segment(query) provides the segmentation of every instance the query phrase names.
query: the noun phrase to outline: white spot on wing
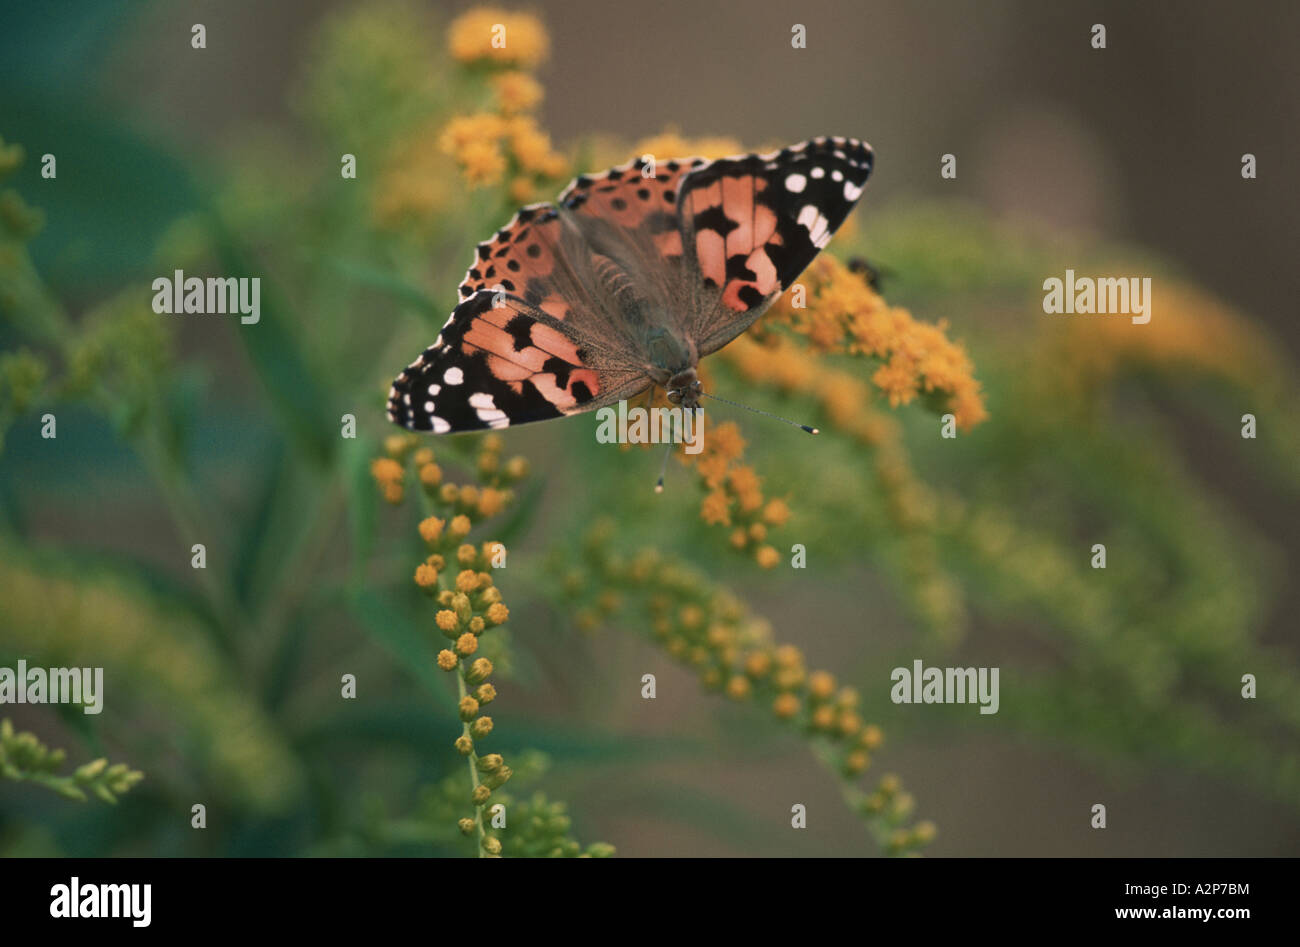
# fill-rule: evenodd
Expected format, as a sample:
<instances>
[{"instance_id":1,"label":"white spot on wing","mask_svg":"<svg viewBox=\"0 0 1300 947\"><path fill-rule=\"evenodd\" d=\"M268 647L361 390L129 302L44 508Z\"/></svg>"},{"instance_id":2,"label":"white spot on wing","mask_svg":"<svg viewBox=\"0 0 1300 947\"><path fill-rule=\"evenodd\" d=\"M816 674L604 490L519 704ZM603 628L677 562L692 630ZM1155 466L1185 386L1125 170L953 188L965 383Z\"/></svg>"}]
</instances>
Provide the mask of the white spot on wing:
<instances>
[{"instance_id":1,"label":"white spot on wing","mask_svg":"<svg viewBox=\"0 0 1300 947\"><path fill-rule=\"evenodd\" d=\"M845 181L843 191L845 199L851 202L856 201L862 192L862 188L854 185L851 181Z\"/></svg>"},{"instance_id":2,"label":"white spot on wing","mask_svg":"<svg viewBox=\"0 0 1300 947\"><path fill-rule=\"evenodd\" d=\"M786 177L784 184L787 190L794 193L800 193L805 189L807 181L804 175L797 173L792 173Z\"/></svg>"},{"instance_id":3,"label":"white spot on wing","mask_svg":"<svg viewBox=\"0 0 1300 947\"><path fill-rule=\"evenodd\" d=\"M797 218L797 222L808 229L811 242L819 249L823 248L829 241L831 235L827 218L821 214L815 205L809 204L802 208Z\"/></svg>"},{"instance_id":4,"label":"white spot on wing","mask_svg":"<svg viewBox=\"0 0 1300 947\"><path fill-rule=\"evenodd\" d=\"M444 382L449 385L458 385L462 383L464 378L462 369L456 366L452 366L444 372Z\"/></svg>"},{"instance_id":5,"label":"white spot on wing","mask_svg":"<svg viewBox=\"0 0 1300 947\"><path fill-rule=\"evenodd\" d=\"M468 400L471 407L475 408L478 418L485 423L491 425L495 422L506 420L508 424L506 413L496 408L493 396L487 393L476 393L471 395Z\"/></svg>"}]
</instances>

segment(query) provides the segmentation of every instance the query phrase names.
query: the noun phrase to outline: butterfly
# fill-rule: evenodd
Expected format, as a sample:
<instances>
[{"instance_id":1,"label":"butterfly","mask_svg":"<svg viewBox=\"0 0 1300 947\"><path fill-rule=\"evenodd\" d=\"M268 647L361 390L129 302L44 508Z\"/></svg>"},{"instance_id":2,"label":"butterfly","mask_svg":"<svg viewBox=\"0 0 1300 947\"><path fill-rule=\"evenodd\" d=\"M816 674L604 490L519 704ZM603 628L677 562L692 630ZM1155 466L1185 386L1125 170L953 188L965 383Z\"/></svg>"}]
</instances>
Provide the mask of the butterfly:
<instances>
[{"instance_id":1,"label":"butterfly","mask_svg":"<svg viewBox=\"0 0 1300 947\"><path fill-rule=\"evenodd\" d=\"M852 138L820 137L773 152L716 159L690 158L656 162L648 155L598 174L577 176L554 203L526 205L490 239L478 245L473 263L459 289L460 301L435 340L394 380L387 402L388 419L407 428L439 434L515 425L594 410L636 396L652 386L664 387L673 403L693 410L703 393L696 373L699 360L726 345L759 318L826 245L860 198L874 162L870 145Z\"/></svg>"}]
</instances>

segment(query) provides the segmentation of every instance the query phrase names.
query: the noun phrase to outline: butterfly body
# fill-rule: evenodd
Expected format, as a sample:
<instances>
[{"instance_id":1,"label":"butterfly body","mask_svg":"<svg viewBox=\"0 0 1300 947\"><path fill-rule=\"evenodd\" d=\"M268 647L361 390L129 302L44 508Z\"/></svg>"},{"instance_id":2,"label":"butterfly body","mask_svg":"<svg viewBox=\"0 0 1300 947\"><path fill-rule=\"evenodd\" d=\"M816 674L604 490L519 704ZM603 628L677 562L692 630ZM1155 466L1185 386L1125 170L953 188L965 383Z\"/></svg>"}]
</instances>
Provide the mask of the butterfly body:
<instances>
[{"instance_id":1,"label":"butterfly body","mask_svg":"<svg viewBox=\"0 0 1300 947\"><path fill-rule=\"evenodd\" d=\"M719 159L676 159L656 164L643 158L596 175L579 175L554 204L528 205L476 251L476 257L459 289L461 301L435 341L394 382L388 400L389 419L408 428L443 433L505 426L573 414L616 403L655 386L667 389L671 401L693 409L700 398L697 364L749 327L809 264L856 204L873 164L869 146L852 138L818 138L774 152Z\"/></svg>"}]
</instances>

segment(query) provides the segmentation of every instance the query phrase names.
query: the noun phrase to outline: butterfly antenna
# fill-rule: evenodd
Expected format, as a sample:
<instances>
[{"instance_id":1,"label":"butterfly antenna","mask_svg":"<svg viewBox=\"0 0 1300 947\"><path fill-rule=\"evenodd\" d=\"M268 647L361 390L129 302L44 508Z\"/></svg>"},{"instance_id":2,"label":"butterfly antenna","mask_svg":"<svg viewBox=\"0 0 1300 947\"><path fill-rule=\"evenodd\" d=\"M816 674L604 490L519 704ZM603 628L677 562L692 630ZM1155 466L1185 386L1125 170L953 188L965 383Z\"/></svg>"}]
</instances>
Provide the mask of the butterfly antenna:
<instances>
[{"instance_id":1,"label":"butterfly antenna","mask_svg":"<svg viewBox=\"0 0 1300 947\"><path fill-rule=\"evenodd\" d=\"M654 489L657 495L664 491L664 485L667 462L675 444L670 440L665 449L662 459L659 477Z\"/></svg>"},{"instance_id":2,"label":"butterfly antenna","mask_svg":"<svg viewBox=\"0 0 1300 947\"><path fill-rule=\"evenodd\" d=\"M775 414L705 392L701 390L700 395L758 414L768 417L799 428L810 434L820 434L819 429L811 426L799 423Z\"/></svg>"}]
</instances>

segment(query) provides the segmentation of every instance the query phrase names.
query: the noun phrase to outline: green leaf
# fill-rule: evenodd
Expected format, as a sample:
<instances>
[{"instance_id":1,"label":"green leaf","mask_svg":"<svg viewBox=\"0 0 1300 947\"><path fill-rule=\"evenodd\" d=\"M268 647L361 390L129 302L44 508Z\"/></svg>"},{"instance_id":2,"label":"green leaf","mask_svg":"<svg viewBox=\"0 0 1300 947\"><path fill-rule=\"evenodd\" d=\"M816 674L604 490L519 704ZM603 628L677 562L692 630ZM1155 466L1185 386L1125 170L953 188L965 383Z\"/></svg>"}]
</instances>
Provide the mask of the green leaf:
<instances>
[{"instance_id":1,"label":"green leaf","mask_svg":"<svg viewBox=\"0 0 1300 947\"><path fill-rule=\"evenodd\" d=\"M259 322L252 324L236 323L237 333L283 424L313 461L323 466L333 458L338 440L337 422L341 414L336 395L327 391L308 364L296 337L298 329L290 315L292 308L272 278L262 277ZM261 272L244 253L232 235L215 218L212 223L216 246L224 271L232 275L251 276ZM298 326L306 324L304 320L296 320Z\"/></svg>"},{"instance_id":2,"label":"green leaf","mask_svg":"<svg viewBox=\"0 0 1300 947\"><path fill-rule=\"evenodd\" d=\"M270 448L265 462L257 467L258 473L249 512L237 526L239 533L236 539L231 579L237 596L246 606L252 597L253 580L265 548L286 466L286 452L283 441L276 441Z\"/></svg>"},{"instance_id":3,"label":"green leaf","mask_svg":"<svg viewBox=\"0 0 1300 947\"><path fill-rule=\"evenodd\" d=\"M348 601L349 609L357 620L398 659L402 667L420 681L440 706L454 712L456 703L447 685L447 677L436 665L437 650L432 643L432 631L421 631L409 617L383 597L368 588L357 588L350 594ZM430 610L428 628L433 629L432 614Z\"/></svg>"}]
</instances>

